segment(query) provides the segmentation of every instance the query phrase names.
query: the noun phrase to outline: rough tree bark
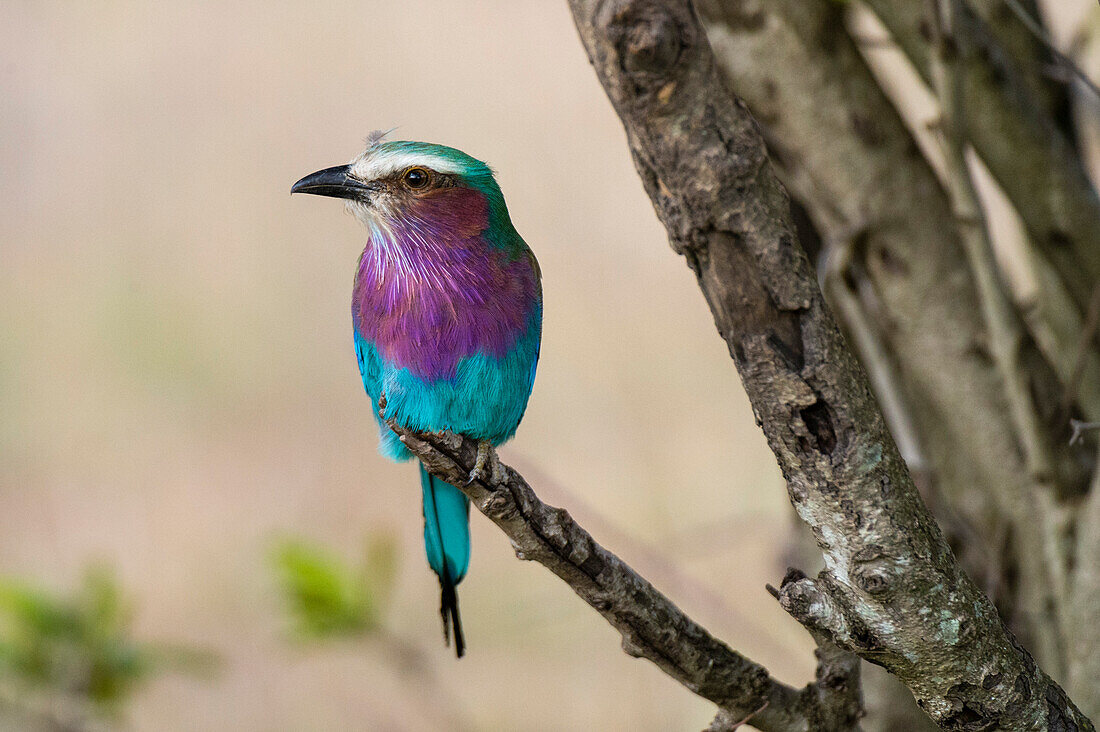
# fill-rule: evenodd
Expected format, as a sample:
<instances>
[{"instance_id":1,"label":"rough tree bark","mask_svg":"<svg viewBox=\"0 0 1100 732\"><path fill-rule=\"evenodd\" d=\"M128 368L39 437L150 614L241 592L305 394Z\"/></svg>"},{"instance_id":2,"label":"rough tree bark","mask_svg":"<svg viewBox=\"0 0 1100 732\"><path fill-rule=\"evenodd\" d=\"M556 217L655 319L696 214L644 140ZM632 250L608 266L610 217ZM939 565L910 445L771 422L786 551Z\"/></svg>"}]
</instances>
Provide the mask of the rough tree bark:
<instances>
[{"instance_id":1,"label":"rough tree bark","mask_svg":"<svg viewBox=\"0 0 1100 732\"><path fill-rule=\"evenodd\" d=\"M1037 483L1024 464L1001 385L986 356L989 339L976 292L952 218L949 201L904 124L861 57L845 26L846 8L828 0L778 0L767 4L706 0L699 5L724 81L745 101L762 127L772 160L783 183L808 212L822 238L825 293L857 349L903 455L966 571L994 598L1002 615L1046 668L1060 668L1060 644L1041 527L1052 525L1052 517L1037 523L1045 508L1032 499ZM908 708L881 674L867 674L865 685L869 711L878 729L914 728ZM1053 392L1050 370L1032 358L1022 365L1040 393Z\"/></svg>"},{"instance_id":2,"label":"rough tree bark","mask_svg":"<svg viewBox=\"0 0 1100 732\"><path fill-rule=\"evenodd\" d=\"M875 81L845 29L842 8L829 0L781 0L747 10L743 3L708 0L700 4L724 79L759 119L780 177L805 208L823 237L829 264L824 275L844 324L856 340L882 341L884 354L876 357L860 347L862 361L878 382L875 388L881 402L897 391L908 425L889 418L895 437L914 444L904 457L923 479L925 491L967 569L999 603L1043 664L1056 662L1060 646L1050 596L1050 571L1042 560L1045 540L1035 519L1046 509L1032 498L1038 485L1024 462L1000 380L989 366L989 339L973 277L969 273L948 200L931 166L920 154L901 119ZM1021 365L1039 394L1056 390L1050 369L1033 357ZM1021 577L1011 591L1001 580L1008 569Z\"/></svg>"},{"instance_id":3,"label":"rough tree bark","mask_svg":"<svg viewBox=\"0 0 1100 732\"><path fill-rule=\"evenodd\" d=\"M990 601L965 577L921 501L886 429L863 376L826 310L807 260L796 244L786 196L770 170L762 139L742 104L724 95L704 33L688 3L571 0L574 16L591 60L625 126L638 170L676 249L685 256L696 275L739 370L761 425L786 477L793 504L813 530L827 567L816 579L790 577L779 590L780 602L802 623L897 675L940 726L961 729L987 725L1017 729L1054 728L1065 722L1091 729L1091 725L1006 631Z\"/></svg>"},{"instance_id":4,"label":"rough tree bark","mask_svg":"<svg viewBox=\"0 0 1100 732\"><path fill-rule=\"evenodd\" d=\"M934 508L964 564L996 600L1003 617L1086 711L1100 712L1100 691L1084 666L1100 653L1095 627L1096 596L1089 591L1100 574L1100 552L1083 538L1094 536L1089 510L1097 501L1090 489L1082 506L1079 468L1095 464L1085 450L1066 445L1067 416L1076 408L1084 415L1097 414L1100 377L1095 340L1089 335L1088 318L1066 294L1055 272L1032 251L1041 285L1039 299L1020 308L1042 355L1025 341L1018 367L1034 395L1058 470L1052 475L1028 470L998 374L990 366L990 338L973 278L967 268L949 203L932 167L917 151L907 129L863 62L841 18L851 9L825 0L776 0L765 5L745 0L705 0L700 6L724 77L761 123L781 179L808 212L825 243L825 290L857 346L884 406L899 400L909 420L889 420L900 442L918 445L917 464ZM1037 98L1045 98L1032 35L1021 30L1001 0L977 0L972 7L985 18L998 22L993 33L1010 45ZM958 49L966 59L976 52L966 41ZM858 38L858 42L879 46L883 38ZM1041 185L1032 185L1033 197L1046 195Z\"/></svg>"}]
</instances>

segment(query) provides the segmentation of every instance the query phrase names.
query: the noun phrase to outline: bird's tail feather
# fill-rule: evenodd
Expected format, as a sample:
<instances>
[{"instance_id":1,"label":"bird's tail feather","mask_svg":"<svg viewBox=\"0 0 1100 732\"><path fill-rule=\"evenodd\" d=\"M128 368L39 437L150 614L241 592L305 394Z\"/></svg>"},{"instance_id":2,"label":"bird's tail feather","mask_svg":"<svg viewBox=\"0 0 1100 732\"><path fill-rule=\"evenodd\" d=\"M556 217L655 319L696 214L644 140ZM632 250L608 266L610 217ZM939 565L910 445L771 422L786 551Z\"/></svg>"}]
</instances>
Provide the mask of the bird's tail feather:
<instances>
[{"instance_id":1,"label":"bird's tail feather","mask_svg":"<svg viewBox=\"0 0 1100 732\"><path fill-rule=\"evenodd\" d=\"M439 577L441 586L441 612L445 639L449 645L453 628L456 652L459 658L464 654L465 647L457 601L456 586L464 577L468 568L470 553L469 522L469 501L459 489L433 476L420 466L421 483L423 494L424 533L425 547L429 564Z\"/></svg>"}]
</instances>

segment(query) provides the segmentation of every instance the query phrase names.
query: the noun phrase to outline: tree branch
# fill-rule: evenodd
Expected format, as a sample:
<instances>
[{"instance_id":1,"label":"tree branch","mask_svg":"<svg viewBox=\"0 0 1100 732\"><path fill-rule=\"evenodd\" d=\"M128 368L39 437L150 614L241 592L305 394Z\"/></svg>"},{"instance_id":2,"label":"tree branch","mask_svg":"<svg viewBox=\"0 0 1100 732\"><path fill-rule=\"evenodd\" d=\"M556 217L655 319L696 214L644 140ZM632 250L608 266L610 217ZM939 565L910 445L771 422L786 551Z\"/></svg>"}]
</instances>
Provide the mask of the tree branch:
<instances>
[{"instance_id":1,"label":"tree branch","mask_svg":"<svg viewBox=\"0 0 1100 732\"><path fill-rule=\"evenodd\" d=\"M1019 80L1063 132L1070 134L1063 121L1058 119L1060 108L1065 105L1067 92L1066 77L1071 71L1064 64L1060 53L1049 43L1045 33L1037 35L1024 19L1041 16L1037 0L1023 0L1012 7L1013 0L968 0L968 6L982 21L1008 58L1012 60Z\"/></svg>"},{"instance_id":2,"label":"tree branch","mask_svg":"<svg viewBox=\"0 0 1100 732\"><path fill-rule=\"evenodd\" d=\"M1061 52L1049 34L1037 19L1038 8L1033 1L1028 9L1018 0L994 0L1010 11L1017 21L1013 27L1005 23L1001 31L1009 31L1019 35L1021 29L1031 35L1037 46L1040 46L1063 71L1062 76L1075 78L1086 89L1100 99L1100 88L1080 67L1073 59ZM1026 69L1031 75L1039 76L1041 72L1038 58L1025 57L1026 61L1030 61L1034 68ZM991 18L982 13L984 19L988 24ZM1001 34L995 33L1004 46ZM980 12L986 8L979 6L975 9ZM1022 47L1022 40L1014 39ZM1023 54L1012 53L1013 58ZM1051 76L1048 71L1047 78Z\"/></svg>"},{"instance_id":3,"label":"tree branch","mask_svg":"<svg viewBox=\"0 0 1100 732\"><path fill-rule=\"evenodd\" d=\"M826 293L858 347L899 446L918 442L898 426L910 421L890 414L911 414L941 520L953 514L952 530L967 570L985 577L983 586L995 591L1002 581L990 571L1001 550L972 529L1031 520L1035 512L1018 510L1030 487L999 382L982 355L988 338L971 275L958 266L965 254L953 226L949 203L930 164L920 155L900 116L877 84L845 29L844 9L831 0L778 0L759 6L708 0L699 3L723 78L763 125L772 160L784 184L805 205L824 240ZM1019 584L1029 622L1041 622L1047 577L1025 566ZM889 385L895 368L902 387L897 394ZM893 359L877 353L876 335ZM1003 598L1007 608L1019 607L1016 597Z\"/></svg>"},{"instance_id":4,"label":"tree branch","mask_svg":"<svg viewBox=\"0 0 1100 732\"><path fill-rule=\"evenodd\" d=\"M557 575L622 634L622 648L628 655L648 659L691 691L717 704L725 727L748 721L758 729L782 732L806 732L817 729L852 730L859 716L858 685L854 703L851 689L852 673L846 673L834 651L820 651L819 680L798 691L772 678L765 668L742 656L712 636L614 554L602 547L563 509L543 504L518 472L500 462L492 451L487 476L466 484L477 456L477 441L448 433L416 433L391 421L387 423L431 473L462 489L478 509L508 535L518 558L540 562ZM819 726L822 719L831 720L828 727ZM385 417L384 398L379 411Z\"/></svg>"},{"instance_id":5,"label":"tree branch","mask_svg":"<svg viewBox=\"0 0 1100 732\"><path fill-rule=\"evenodd\" d=\"M759 131L741 103L725 94L703 31L689 3L648 0L571 0L570 6L589 57L625 127L638 171L677 252L684 255L696 276L739 371L756 414L788 484L790 498L824 553L826 567L817 578L788 578L778 590L782 606L798 620L840 646L883 666L905 683L934 720L948 730L998 726L1013 729L1045 728L1066 721L1087 730L1093 727L1005 629L991 603L962 572L917 493L871 395L867 381L827 311L808 261L797 245L786 195L773 175Z\"/></svg>"},{"instance_id":6,"label":"tree branch","mask_svg":"<svg viewBox=\"0 0 1100 732\"><path fill-rule=\"evenodd\" d=\"M1030 476L1039 485L1031 500L1042 503L1052 497L1054 475L1047 436L1040 424L1028 376L1021 362L1021 350L1025 341L1023 325L999 276L985 219L966 159L966 110L963 100L963 78L959 67L969 48L957 33L960 0L928 0L931 9L934 50L930 61L934 89L940 101L942 138L948 190L957 229L973 276L989 336L990 353L1006 397ZM1058 550L1053 508L1044 505L1034 518L1043 537L1039 544L1048 569L1049 592L1055 599L1050 604L1065 600L1065 568ZM1049 666L1061 672L1064 655L1062 623L1039 624L1037 639Z\"/></svg>"},{"instance_id":7,"label":"tree branch","mask_svg":"<svg viewBox=\"0 0 1100 732\"><path fill-rule=\"evenodd\" d=\"M894 435L913 471L910 420L927 461L917 481L966 569L994 598L1012 630L1034 651L1044 667L1056 668L1064 662L1057 644L1063 598L1055 597L1041 527L1058 524L1063 507L1048 498L1075 495L1080 478L1075 467L1087 456L1063 443L1054 445L1057 489L1051 490L1049 475L1037 481L1025 465L999 372L989 367L996 345L1009 341L987 328L975 276L959 264L966 256L947 198L930 163L917 153L904 123L875 80L846 31L843 8L830 0L775 0L765 5L707 0L699 5L723 78L763 125L771 157L783 182L806 208L825 242L823 274L826 297L857 348ZM1025 316L1047 359L1041 359L1023 333L1012 378L1028 392L1049 395L1076 381L1071 374L1079 342L1084 346L1079 391L1064 398L1063 414L1044 413L1043 431L1058 435L1075 400L1091 420L1100 390L1100 361L1081 337L1081 320L1051 266L1033 252L1041 293Z\"/></svg>"},{"instance_id":8,"label":"tree branch","mask_svg":"<svg viewBox=\"0 0 1100 732\"><path fill-rule=\"evenodd\" d=\"M1027 376L1021 368L1020 353L1024 338L1023 326L999 275L985 219L966 159L966 108L963 101L962 75L959 70L960 60L968 55L963 49L964 40L956 34L959 0L929 0L928 4L937 10L932 25L936 41L931 63L933 87L940 101L942 122L941 127L947 175L947 189L952 202L952 211L974 279L990 339L990 351L1009 403L1011 412L1030 472L1034 478L1046 481L1051 479L1053 471L1044 433L1039 424Z\"/></svg>"},{"instance_id":9,"label":"tree branch","mask_svg":"<svg viewBox=\"0 0 1100 732\"><path fill-rule=\"evenodd\" d=\"M1094 283L1100 279L1100 199L1091 184L1081 160L1040 101L1031 94L1014 65L981 20L968 11L960 19L959 35L966 36L977 48L960 71L969 114L966 123L966 134L1023 219L1032 239L1062 277L1081 311L1085 309ZM865 0L890 31L926 82L931 79L930 23L924 4L907 0Z\"/></svg>"}]
</instances>

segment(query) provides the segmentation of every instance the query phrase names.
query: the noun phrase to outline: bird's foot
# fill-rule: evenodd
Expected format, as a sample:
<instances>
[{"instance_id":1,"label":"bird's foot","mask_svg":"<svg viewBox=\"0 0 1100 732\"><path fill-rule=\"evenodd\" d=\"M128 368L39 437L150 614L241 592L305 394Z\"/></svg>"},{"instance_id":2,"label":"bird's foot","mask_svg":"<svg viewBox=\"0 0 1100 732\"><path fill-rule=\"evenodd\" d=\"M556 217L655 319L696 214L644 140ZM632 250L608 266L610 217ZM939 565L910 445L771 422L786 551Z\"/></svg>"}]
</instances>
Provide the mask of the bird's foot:
<instances>
[{"instance_id":1,"label":"bird's foot","mask_svg":"<svg viewBox=\"0 0 1100 732\"><path fill-rule=\"evenodd\" d=\"M485 477L489 466L492 450L492 446L490 442L482 440L478 442L478 449L475 464L468 477L467 486Z\"/></svg>"}]
</instances>

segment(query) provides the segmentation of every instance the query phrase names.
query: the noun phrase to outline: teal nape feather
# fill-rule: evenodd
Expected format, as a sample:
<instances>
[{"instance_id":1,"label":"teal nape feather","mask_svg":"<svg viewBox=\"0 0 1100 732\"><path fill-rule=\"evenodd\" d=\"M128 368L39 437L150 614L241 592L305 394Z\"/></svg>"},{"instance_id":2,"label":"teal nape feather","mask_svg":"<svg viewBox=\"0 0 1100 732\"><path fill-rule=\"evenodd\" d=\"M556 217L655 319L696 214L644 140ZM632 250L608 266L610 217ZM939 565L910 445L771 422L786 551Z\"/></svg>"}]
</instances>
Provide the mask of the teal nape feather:
<instances>
[{"instance_id":1,"label":"teal nape feather","mask_svg":"<svg viewBox=\"0 0 1100 732\"><path fill-rule=\"evenodd\" d=\"M363 385L374 405L386 396L385 420L378 414L381 454L398 461L412 457L384 420L418 431L451 431L477 439L483 448L510 440L526 409L538 361L542 316L541 276L535 257L512 225L502 193L489 166L457 149L425 142L385 141L382 134L372 134L365 150L348 164L319 171L298 181L291 190L346 199L348 208L368 228L368 239L356 274L352 308L355 348ZM457 654L462 657L465 647L455 588L466 575L470 558L469 503L462 491L421 469L425 549L429 565L439 578L445 640L453 635ZM485 450L479 449L478 473Z\"/></svg>"}]
</instances>

